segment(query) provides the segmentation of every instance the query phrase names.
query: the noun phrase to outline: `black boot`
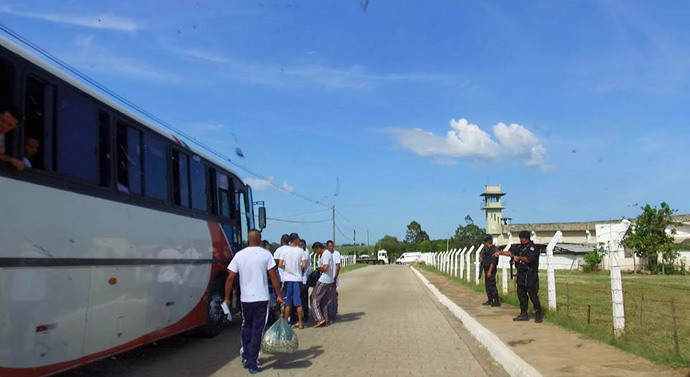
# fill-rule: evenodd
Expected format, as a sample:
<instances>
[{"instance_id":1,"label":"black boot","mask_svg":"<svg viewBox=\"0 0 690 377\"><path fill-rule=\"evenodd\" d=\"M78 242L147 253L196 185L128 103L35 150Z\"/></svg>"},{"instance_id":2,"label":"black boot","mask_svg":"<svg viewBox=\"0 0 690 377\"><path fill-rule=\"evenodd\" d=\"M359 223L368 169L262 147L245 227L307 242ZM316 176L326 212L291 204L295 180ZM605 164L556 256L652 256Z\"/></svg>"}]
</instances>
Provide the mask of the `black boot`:
<instances>
[{"instance_id":1,"label":"black boot","mask_svg":"<svg viewBox=\"0 0 690 377\"><path fill-rule=\"evenodd\" d=\"M488 301L482 304L482 305L487 306L491 305L493 303L491 302L493 301L489 300Z\"/></svg>"},{"instance_id":2,"label":"black boot","mask_svg":"<svg viewBox=\"0 0 690 377\"><path fill-rule=\"evenodd\" d=\"M535 323L542 323L543 321L543 313L540 311L536 311L535 314Z\"/></svg>"},{"instance_id":3,"label":"black boot","mask_svg":"<svg viewBox=\"0 0 690 377\"><path fill-rule=\"evenodd\" d=\"M522 313L517 317L512 320L514 321L529 321L529 317L527 313Z\"/></svg>"},{"instance_id":4,"label":"black boot","mask_svg":"<svg viewBox=\"0 0 690 377\"><path fill-rule=\"evenodd\" d=\"M491 306L492 307L500 307L501 305L500 301L498 300L500 299L496 299L492 301Z\"/></svg>"}]
</instances>

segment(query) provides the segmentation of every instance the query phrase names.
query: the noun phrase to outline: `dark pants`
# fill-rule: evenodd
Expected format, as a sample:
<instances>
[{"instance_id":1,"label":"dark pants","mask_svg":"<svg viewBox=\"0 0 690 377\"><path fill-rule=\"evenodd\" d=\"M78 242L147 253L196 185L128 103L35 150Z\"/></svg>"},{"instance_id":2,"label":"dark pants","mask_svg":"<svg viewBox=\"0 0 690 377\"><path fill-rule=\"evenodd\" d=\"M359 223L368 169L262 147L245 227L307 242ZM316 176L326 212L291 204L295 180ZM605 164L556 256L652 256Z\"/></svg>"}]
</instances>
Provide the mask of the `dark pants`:
<instances>
[{"instance_id":1,"label":"dark pants","mask_svg":"<svg viewBox=\"0 0 690 377\"><path fill-rule=\"evenodd\" d=\"M494 269L493 273L491 278L487 278L487 272L486 269L484 273L485 281L485 290L489 301L498 301L499 297L498 294L496 278L496 270Z\"/></svg>"},{"instance_id":2,"label":"dark pants","mask_svg":"<svg viewBox=\"0 0 690 377\"><path fill-rule=\"evenodd\" d=\"M242 338L242 358L247 361L249 368L257 367L259 353L263 334L267 320L268 300L259 302L241 303L242 309L242 330L241 334Z\"/></svg>"},{"instance_id":3,"label":"dark pants","mask_svg":"<svg viewBox=\"0 0 690 377\"><path fill-rule=\"evenodd\" d=\"M308 321L309 319L309 288L307 284L301 284L301 298L303 309L303 315L304 321Z\"/></svg>"},{"instance_id":4,"label":"dark pants","mask_svg":"<svg viewBox=\"0 0 690 377\"><path fill-rule=\"evenodd\" d=\"M517 284L517 294L520 304L521 314L528 314L528 299L532 301L535 313L541 313L541 308L539 299L538 295L539 285L538 279L537 281L529 281L527 285Z\"/></svg>"},{"instance_id":5,"label":"dark pants","mask_svg":"<svg viewBox=\"0 0 690 377\"><path fill-rule=\"evenodd\" d=\"M323 320L329 321L330 317L330 310L334 288L334 284L326 284L318 281L312 293L312 305L314 312L315 320L317 323Z\"/></svg>"}]
</instances>

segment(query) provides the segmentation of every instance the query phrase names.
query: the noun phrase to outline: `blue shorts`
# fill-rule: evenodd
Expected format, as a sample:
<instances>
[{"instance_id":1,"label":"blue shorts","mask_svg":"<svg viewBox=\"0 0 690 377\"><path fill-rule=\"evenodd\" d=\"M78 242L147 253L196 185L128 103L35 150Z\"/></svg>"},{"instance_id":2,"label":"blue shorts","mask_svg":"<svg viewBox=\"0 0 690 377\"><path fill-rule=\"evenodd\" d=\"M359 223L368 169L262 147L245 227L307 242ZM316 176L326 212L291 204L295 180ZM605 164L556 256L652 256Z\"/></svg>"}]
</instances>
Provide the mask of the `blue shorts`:
<instances>
[{"instance_id":1,"label":"blue shorts","mask_svg":"<svg viewBox=\"0 0 690 377\"><path fill-rule=\"evenodd\" d=\"M286 306L292 306L297 307L302 306L301 297L300 298L301 290L301 282L284 282L283 289L283 294Z\"/></svg>"}]
</instances>

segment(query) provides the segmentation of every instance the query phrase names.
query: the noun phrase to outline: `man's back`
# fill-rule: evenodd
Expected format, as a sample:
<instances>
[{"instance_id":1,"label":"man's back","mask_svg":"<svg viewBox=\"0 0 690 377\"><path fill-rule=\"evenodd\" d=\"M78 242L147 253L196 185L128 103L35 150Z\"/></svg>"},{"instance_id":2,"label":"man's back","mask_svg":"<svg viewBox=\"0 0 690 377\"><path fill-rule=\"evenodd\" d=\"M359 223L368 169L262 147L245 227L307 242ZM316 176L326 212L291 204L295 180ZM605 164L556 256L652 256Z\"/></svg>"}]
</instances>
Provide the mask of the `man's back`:
<instances>
[{"instance_id":1,"label":"man's back","mask_svg":"<svg viewBox=\"0 0 690 377\"><path fill-rule=\"evenodd\" d=\"M256 302L269 300L267 271L275 267L275 263L271 254L266 250L257 246L250 246L236 253L227 269L239 274L241 295L240 302Z\"/></svg>"},{"instance_id":2,"label":"man's back","mask_svg":"<svg viewBox=\"0 0 690 377\"><path fill-rule=\"evenodd\" d=\"M283 261L284 272L283 273L283 281L300 282L302 281L302 262L307 259L304 256L304 251L297 247L289 247L284 249L280 255L279 259Z\"/></svg>"}]
</instances>

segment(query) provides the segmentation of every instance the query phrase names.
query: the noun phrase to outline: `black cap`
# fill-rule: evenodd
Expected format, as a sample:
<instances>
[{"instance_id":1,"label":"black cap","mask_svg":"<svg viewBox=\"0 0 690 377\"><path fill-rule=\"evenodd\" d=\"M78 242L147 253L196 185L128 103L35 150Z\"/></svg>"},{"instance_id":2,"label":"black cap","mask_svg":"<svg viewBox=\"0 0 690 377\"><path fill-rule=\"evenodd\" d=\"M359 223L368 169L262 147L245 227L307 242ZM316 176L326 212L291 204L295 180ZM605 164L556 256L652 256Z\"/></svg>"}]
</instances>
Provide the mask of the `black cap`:
<instances>
[{"instance_id":1,"label":"black cap","mask_svg":"<svg viewBox=\"0 0 690 377\"><path fill-rule=\"evenodd\" d=\"M522 239L528 239L528 241L531 237L531 233L528 231L524 230L524 231L519 232L519 238Z\"/></svg>"}]
</instances>

